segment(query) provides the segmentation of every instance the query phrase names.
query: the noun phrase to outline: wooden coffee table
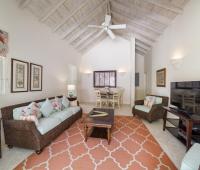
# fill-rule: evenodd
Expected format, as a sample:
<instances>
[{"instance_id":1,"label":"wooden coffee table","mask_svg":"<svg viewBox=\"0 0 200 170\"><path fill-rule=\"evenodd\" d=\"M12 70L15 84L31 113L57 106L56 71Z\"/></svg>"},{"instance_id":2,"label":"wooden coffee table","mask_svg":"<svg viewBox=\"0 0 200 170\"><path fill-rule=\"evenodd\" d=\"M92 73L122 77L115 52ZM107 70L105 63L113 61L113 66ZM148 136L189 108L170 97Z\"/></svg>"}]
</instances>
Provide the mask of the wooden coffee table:
<instances>
[{"instance_id":1,"label":"wooden coffee table","mask_svg":"<svg viewBox=\"0 0 200 170\"><path fill-rule=\"evenodd\" d=\"M85 117L84 122L84 128L85 140L86 142L88 137L105 138L108 140L108 144L110 144L111 136L111 129L114 123L114 109L95 108ZM108 114L107 116L99 117L89 117L89 114L95 110L98 111L107 112ZM88 131L89 127L91 129Z\"/></svg>"}]
</instances>

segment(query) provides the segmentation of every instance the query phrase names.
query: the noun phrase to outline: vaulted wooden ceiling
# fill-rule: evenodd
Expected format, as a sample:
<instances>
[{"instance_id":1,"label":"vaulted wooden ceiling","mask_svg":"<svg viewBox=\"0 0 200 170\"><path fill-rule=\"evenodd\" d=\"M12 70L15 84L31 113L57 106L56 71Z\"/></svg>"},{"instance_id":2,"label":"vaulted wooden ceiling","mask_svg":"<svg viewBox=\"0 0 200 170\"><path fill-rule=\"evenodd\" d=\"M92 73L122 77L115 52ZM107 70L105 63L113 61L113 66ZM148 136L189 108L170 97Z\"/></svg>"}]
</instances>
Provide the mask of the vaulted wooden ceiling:
<instances>
[{"instance_id":1,"label":"vaulted wooden ceiling","mask_svg":"<svg viewBox=\"0 0 200 170\"><path fill-rule=\"evenodd\" d=\"M53 33L58 34L61 38L65 40L81 53L85 52L107 37L106 33L100 35L98 34L99 30L97 29L87 27L88 24L95 24L100 25L104 20L106 12L108 0L17 0L20 8L30 11L41 22L50 27ZM153 44L156 40L170 24L176 16L182 13L184 7L189 0L109 0L110 6L110 10L112 17L112 24L116 24L127 23L127 30L115 30L114 33L128 39L132 32L136 38L136 53L145 56L151 48Z\"/></svg>"}]
</instances>

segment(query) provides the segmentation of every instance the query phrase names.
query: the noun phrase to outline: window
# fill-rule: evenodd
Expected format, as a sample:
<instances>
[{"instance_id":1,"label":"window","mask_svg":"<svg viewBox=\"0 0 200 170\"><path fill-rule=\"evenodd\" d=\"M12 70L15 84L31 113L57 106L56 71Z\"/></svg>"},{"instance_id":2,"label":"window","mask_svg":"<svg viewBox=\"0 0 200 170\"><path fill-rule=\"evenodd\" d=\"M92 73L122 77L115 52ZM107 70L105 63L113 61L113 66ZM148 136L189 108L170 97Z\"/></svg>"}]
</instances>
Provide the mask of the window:
<instances>
[{"instance_id":1,"label":"window","mask_svg":"<svg viewBox=\"0 0 200 170\"><path fill-rule=\"evenodd\" d=\"M0 95L3 94L5 94L5 58L0 56Z\"/></svg>"},{"instance_id":2,"label":"window","mask_svg":"<svg viewBox=\"0 0 200 170\"><path fill-rule=\"evenodd\" d=\"M93 78L93 82L94 82L93 86L97 88L104 87L116 87L116 71L110 70L112 71L94 71Z\"/></svg>"}]
</instances>

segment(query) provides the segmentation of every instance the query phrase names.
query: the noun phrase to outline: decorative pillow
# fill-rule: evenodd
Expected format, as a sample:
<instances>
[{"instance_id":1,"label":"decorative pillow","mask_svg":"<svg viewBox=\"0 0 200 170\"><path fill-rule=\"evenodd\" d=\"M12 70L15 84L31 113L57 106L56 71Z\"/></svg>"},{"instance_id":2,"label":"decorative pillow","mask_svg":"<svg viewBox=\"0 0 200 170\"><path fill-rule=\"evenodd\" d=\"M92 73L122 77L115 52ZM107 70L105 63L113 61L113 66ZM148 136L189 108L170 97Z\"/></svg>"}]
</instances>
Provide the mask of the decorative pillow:
<instances>
[{"instance_id":1,"label":"decorative pillow","mask_svg":"<svg viewBox=\"0 0 200 170\"><path fill-rule=\"evenodd\" d=\"M67 100L66 96L63 96L62 100L62 104L64 108L68 108L70 103L68 99Z\"/></svg>"},{"instance_id":2,"label":"decorative pillow","mask_svg":"<svg viewBox=\"0 0 200 170\"><path fill-rule=\"evenodd\" d=\"M22 116L25 116L34 115L38 118L42 117L41 116L41 113L37 104L38 103L33 102L31 103L22 110Z\"/></svg>"},{"instance_id":3,"label":"decorative pillow","mask_svg":"<svg viewBox=\"0 0 200 170\"><path fill-rule=\"evenodd\" d=\"M46 100L41 107L40 110L41 111L43 116L45 117L49 117L51 113L52 114L54 111L54 109L50 101L48 100L50 99L46 99Z\"/></svg>"},{"instance_id":4,"label":"decorative pillow","mask_svg":"<svg viewBox=\"0 0 200 170\"><path fill-rule=\"evenodd\" d=\"M145 106L149 107L148 106L149 101L145 99L144 102L144 106Z\"/></svg>"},{"instance_id":5,"label":"decorative pillow","mask_svg":"<svg viewBox=\"0 0 200 170\"><path fill-rule=\"evenodd\" d=\"M29 121L33 121L37 127L38 123L38 119L36 115L22 115L21 117L20 115L20 120Z\"/></svg>"},{"instance_id":6,"label":"decorative pillow","mask_svg":"<svg viewBox=\"0 0 200 170\"><path fill-rule=\"evenodd\" d=\"M146 96L145 100L146 102L145 101L144 105L150 108L154 105L152 104L155 104L155 97L153 96ZM146 104L147 105L145 105L145 104Z\"/></svg>"},{"instance_id":7,"label":"decorative pillow","mask_svg":"<svg viewBox=\"0 0 200 170\"><path fill-rule=\"evenodd\" d=\"M22 116L23 112L21 111L27 107L25 106L21 107L20 107L13 109L13 119L16 120L20 120L20 116Z\"/></svg>"},{"instance_id":8,"label":"decorative pillow","mask_svg":"<svg viewBox=\"0 0 200 170\"><path fill-rule=\"evenodd\" d=\"M78 106L77 100L73 100L75 101L70 101L70 107L73 107Z\"/></svg>"},{"instance_id":9,"label":"decorative pillow","mask_svg":"<svg viewBox=\"0 0 200 170\"><path fill-rule=\"evenodd\" d=\"M61 111L62 107L62 104L60 99L56 97L55 98L53 102L52 101L52 105L54 109L54 110L59 111Z\"/></svg>"}]
</instances>

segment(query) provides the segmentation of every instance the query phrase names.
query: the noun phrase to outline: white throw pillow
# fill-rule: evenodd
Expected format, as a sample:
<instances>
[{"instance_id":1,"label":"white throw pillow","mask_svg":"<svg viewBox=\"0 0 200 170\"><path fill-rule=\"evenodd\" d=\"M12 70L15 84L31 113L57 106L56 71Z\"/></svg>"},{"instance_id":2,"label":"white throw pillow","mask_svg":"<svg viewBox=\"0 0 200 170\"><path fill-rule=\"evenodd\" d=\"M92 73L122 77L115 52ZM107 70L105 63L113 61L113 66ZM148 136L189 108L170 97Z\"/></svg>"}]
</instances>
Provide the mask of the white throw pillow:
<instances>
[{"instance_id":1,"label":"white throw pillow","mask_svg":"<svg viewBox=\"0 0 200 170\"><path fill-rule=\"evenodd\" d=\"M34 115L38 118L42 117L41 116L41 114L38 104L34 102L31 103L22 110L23 114L21 115L25 116Z\"/></svg>"},{"instance_id":2,"label":"white throw pillow","mask_svg":"<svg viewBox=\"0 0 200 170\"><path fill-rule=\"evenodd\" d=\"M69 107L70 102L69 101L66 97L67 96L63 96L62 100L62 104L64 108L64 109Z\"/></svg>"},{"instance_id":3,"label":"white throw pillow","mask_svg":"<svg viewBox=\"0 0 200 170\"><path fill-rule=\"evenodd\" d=\"M45 117L49 117L51 113L52 114L54 112L54 108L53 108L52 104L49 99L46 99L46 100L42 105L40 109L40 111L41 111L43 116Z\"/></svg>"}]
</instances>

